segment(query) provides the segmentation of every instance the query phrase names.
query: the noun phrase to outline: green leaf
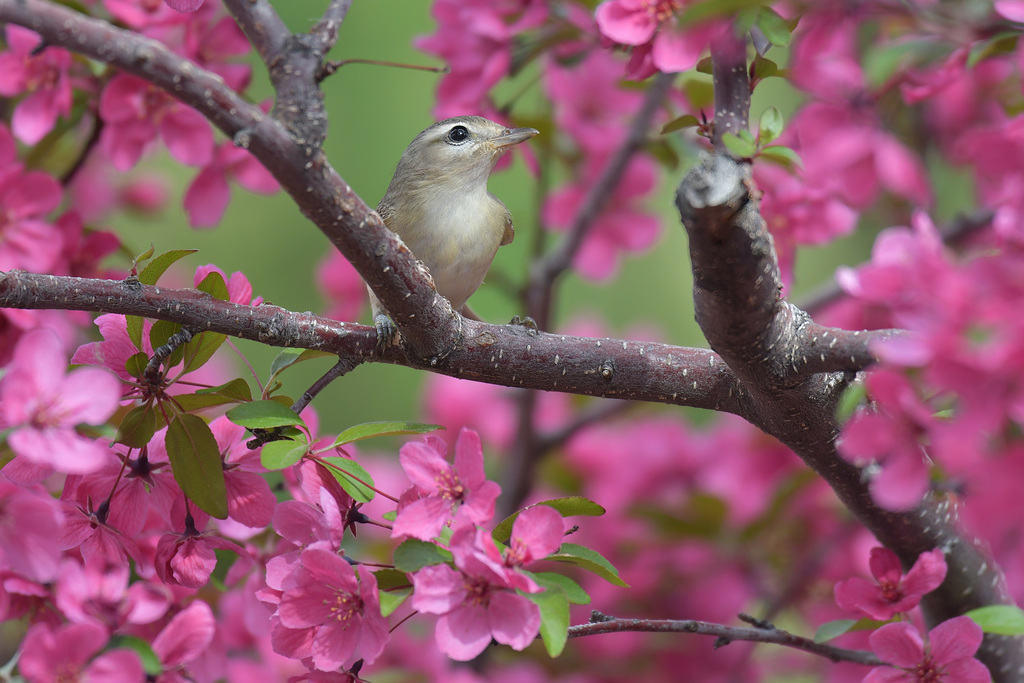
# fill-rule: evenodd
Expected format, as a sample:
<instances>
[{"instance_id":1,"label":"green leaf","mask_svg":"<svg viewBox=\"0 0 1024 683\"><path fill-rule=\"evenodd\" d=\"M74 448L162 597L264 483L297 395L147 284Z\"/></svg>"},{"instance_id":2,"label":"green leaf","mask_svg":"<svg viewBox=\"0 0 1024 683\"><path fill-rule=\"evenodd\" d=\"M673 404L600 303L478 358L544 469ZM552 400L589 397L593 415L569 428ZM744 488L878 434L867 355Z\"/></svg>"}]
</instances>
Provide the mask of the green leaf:
<instances>
[{"instance_id":1,"label":"green leaf","mask_svg":"<svg viewBox=\"0 0 1024 683\"><path fill-rule=\"evenodd\" d=\"M679 23L684 26L699 22L709 18L729 15L760 4L764 0L703 0L705 1L691 4L679 15Z\"/></svg>"},{"instance_id":2,"label":"green leaf","mask_svg":"<svg viewBox=\"0 0 1024 683\"><path fill-rule=\"evenodd\" d=\"M778 75L779 71L778 65L773 61L756 54L752 63L752 77L756 80L761 80Z\"/></svg>"},{"instance_id":3,"label":"green leaf","mask_svg":"<svg viewBox=\"0 0 1024 683\"><path fill-rule=\"evenodd\" d=\"M758 140L760 144L767 145L779 137L783 131L784 123L782 115L776 107L768 107L761 115L759 122L759 133Z\"/></svg>"},{"instance_id":4,"label":"green leaf","mask_svg":"<svg viewBox=\"0 0 1024 683\"><path fill-rule=\"evenodd\" d=\"M274 400L261 400L241 404L226 412L226 416L234 423L249 429L268 429L285 426L305 425L303 420L288 407Z\"/></svg>"},{"instance_id":5,"label":"green leaf","mask_svg":"<svg viewBox=\"0 0 1024 683\"><path fill-rule=\"evenodd\" d=\"M779 47L787 47L791 40L791 33L787 21L768 6L762 5L757 12L757 16L755 23L764 35L767 40L773 45Z\"/></svg>"},{"instance_id":6,"label":"green leaf","mask_svg":"<svg viewBox=\"0 0 1024 683\"><path fill-rule=\"evenodd\" d=\"M972 610L966 613L985 633L1009 636L1024 635L1024 612L1019 607L1011 605L989 605Z\"/></svg>"},{"instance_id":7,"label":"green leaf","mask_svg":"<svg viewBox=\"0 0 1024 683\"><path fill-rule=\"evenodd\" d=\"M736 135L729 133L723 133L722 138L723 142L728 150L737 158L752 158L756 151L756 145L752 138L748 140ZM747 131L741 131L741 134Z\"/></svg>"},{"instance_id":8,"label":"green leaf","mask_svg":"<svg viewBox=\"0 0 1024 683\"><path fill-rule=\"evenodd\" d=\"M569 543L563 543L559 551L545 559L563 562L574 565L591 572L613 584L622 587L630 586L620 578L614 566L598 552L580 545Z\"/></svg>"},{"instance_id":9,"label":"green leaf","mask_svg":"<svg viewBox=\"0 0 1024 683\"><path fill-rule=\"evenodd\" d=\"M125 368L130 376L141 379L148 364L149 358L145 353L140 352L129 357L125 364Z\"/></svg>"},{"instance_id":10,"label":"green leaf","mask_svg":"<svg viewBox=\"0 0 1024 683\"><path fill-rule=\"evenodd\" d=\"M155 252L155 245L151 243L150 247L144 252L135 257L133 261L133 271L137 271L137 268L139 264L149 260Z\"/></svg>"},{"instance_id":11,"label":"green leaf","mask_svg":"<svg viewBox=\"0 0 1024 683\"><path fill-rule=\"evenodd\" d=\"M198 416L187 414L179 414L171 421L166 436L166 447L175 479L185 495L203 510L218 519L226 519L228 514L225 483L222 463L218 445L207 423Z\"/></svg>"},{"instance_id":12,"label":"green leaf","mask_svg":"<svg viewBox=\"0 0 1024 683\"><path fill-rule=\"evenodd\" d=\"M303 441L288 439L271 441L263 445L260 454L260 461L264 468L273 471L284 469L300 461L309 449L309 445Z\"/></svg>"},{"instance_id":13,"label":"green leaf","mask_svg":"<svg viewBox=\"0 0 1024 683\"><path fill-rule=\"evenodd\" d=\"M335 355L330 353L321 351L304 349L283 349L273 361L271 365L271 376L274 377L285 369L295 364L316 358L327 357Z\"/></svg>"},{"instance_id":14,"label":"green leaf","mask_svg":"<svg viewBox=\"0 0 1024 683\"><path fill-rule=\"evenodd\" d=\"M453 558L451 552L435 544L414 539L408 539L395 548L393 555L393 563L396 569L402 572L413 573L426 566L449 563Z\"/></svg>"},{"instance_id":15,"label":"green leaf","mask_svg":"<svg viewBox=\"0 0 1024 683\"><path fill-rule=\"evenodd\" d=\"M131 315L127 315L126 320L127 332L129 337L136 349L143 350L142 338L144 322L142 317Z\"/></svg>"},{"instance_id":16,"label":"green leaf","mask_svg":"<svg viewBox=\"0 0 1024 683\"><path fill-rule=\"evenodd\" d=\"M699 110L712 107L714 100L714 88L711 79L703 77L692 77L684 79L681 88L693 108Z\"/></svg>"},{"instance_id":17,"label":"green leaf","mask_svg":"<svg viewBox=\"0 0 1024 683\"><path fill-rule=\"evenodd\" d=\"M824 623L817 630L814 636L814 642L818 644L825 643L850 631L855 624L857 620L847 619L837 620Z\"/></svg>"},{"instance_id":18,"label":"green leaf","mask_svg":"<svg viewBox=\"0 0 1024 683\"><path fill-rule=\"evenodd\" d=\"M576 516L601 516L607 511L598 504L584 497L574 496L538 502L537 505L544 505L556 509L563 517ZM505 518L493 531L493 538L500 543L507 543L510 538L514 521L523 510L519 510Z\"/></svg>"},{"instance_id":19,"label":"green leaf","mask_svg":"<svg viewBox=\"0 0 1024 683\"><path fill-rule=\"evenodd\" d=\"M553 572L541 572L537 573L528 573L538 584L547 589L551 589L556 588L562 590L566 595L569 601L574 604L588 604L592 601L590 597L586 592L578 583L569 577Z\"/></svg>"},{"instance_id":20,"label":"green leaf","mask_svg":"<svg viewBox=\"0 0 1024 683\"><path fill-rule=\"evenodd\" d=\"M184 345L185 372L191 372L203 366L227 339L227 335L208 331L200 334Z\"/></svg>"},{"instance_id":21,"label":"green leaf","mask_svg":"<svg viewBox=\"0 0 1024 683\"><path fill-rule=\"evenodd\" d=\"M132 650L138 655L144 670L147 675L154 679L165 670L149 641L134 636L120 635L116 635L111 639L110 648L126 648Z\"/></svg>"},{"instance_id":22,"label":"green leaf","mask_svg":"<svg viewBox=\"0 0 1024 683\"><path fill-rule=\"evenodd\" d=\"M365 423L353 426L346 429L337 437L332 445L334 447L357 441L380 436L391 435L409 435L426 433L445 428L439 425L411 422L390 422L382 421Z\"/></svg>"},{"instance_id":23,"label":"green leaf","mask_svg":"<svg viewBox=\"0 0 1024 683\"><path fill-rule=\"evenodd\" d=\"M765 159L783 166L792 172L797 168L803 166L802 161L797 153L789 147L777 145L762 148L758 154L759 158Z\"/></svg>"},{"instance_id":24,"label":"green leaf","mask_svg":"<svg viewBox=\"0 0 1024 683\"><path fill-rule=\"evenodd\" d=\"M200 389L196 393L202 395L216 395L225 397L233 401L244 402L250 402L252 399L251 389L245 379L240 378L236 378L226 383L218 386Z\"/></svg>"},{"instance_id":25,"label":"green leaf","mask_svg":"<svg viewBox=\"0 0 1024 683\"><path fill-rule=\"evenodd\" d=\"M150 330L150 343L154 351L168 343L171 336L181 331L181 324L163 320L159 320L154 322ZM168 368L173 367L181 361L184 355L184 348L179 344L163 362L163 365Z\"/></svg>"},{"instance_id":26,"label":"green leaf","mask_svg":"<svg viewBox=\"0 0 1024 683\"><path fill-rule=\"evenodd\" d=\"M712 73L713 63L710 57L704 57L698 61L694 68L697 72L706 74L711 75Z\"/></svg>"},{"instance_id":27,"label":"green leaf","mask_svg":"<svg viewBox=\"0 0 1024 683\"><path fill-rule=\"evenodd\" d=\"M393 613L412 593L412 589L409 588L391 592L379 591L379 599L382 616L386 617Z\"/></svg>"},{"instance_id":28,"label":"green leaf","mask_svg":"<svg viewBox=\"0 0 1024 683\"><path fill-rule=\"evenodd\" d=\"M159 279L170 266L177 261L189 255L197 252L199 250L172 250L156 257L143 269L139 275L139 280L142 284L151 285L156 285Z\"/></svg>"},{"instance_id":29,"label":"green leaf","mask_svg":"<svg viewBox=\"0 0 1024 683\"><path fill-rule=\"evenodd\" d=\"M140 448L149 443L155 433L157 426L156 412L153 406L149 404L144 404L135 407L126 414L119 426L115 441L131 448Z\"/></svg>"},{"instance_id":30,"label":"green leaf","mask_svg":"<svg viewBox=\"0 0 1024 683\"><path fill-rule=\"evenodd\" d=\"M540 593L519 593L533 602L539 607L541 619L540 632L541 637L549 656L553 658L559 656L565 647L570 616L569 609L569 602L564 592L558 588L553 588Z\"/></svg>"},{"instance_id":31,"label":"green leaf","mask_svg":"<svg viewBox=\"0 0 1024 683\"><path fill-rule=\"evenodd\" d=\"M331 466L327 468L347 493L358 502L369 502L375 497L373 477L363 467L351 459L337 456L327 456L320 459Z\"/></svg>"},{"instance_id":32,"label":"green leaf","mask_svg":"<svg viewBox=\"0 0 1024 683\"><path fill-rule=\"evenodd\" d=\"M839 423L844 424L851 418L858 408L866 402L866 389L863 382L853 382L844 389L837 404L836 413L837 419Z\"/></svg>"},{"instance_id":33,"label":"green leaf","mask_svg":"<svg viewBox=\"0 0 1024 683\"><path fill-rule=\"evenodd\" d=\"M687 128L700 126L701 122L696 117L691 114L686 114L675 119L664 125L661 131L662 134L666 134Z\"/></svg>"},{"instance_id":34,"label":"green leaf","mask_svg":"<svg viewBox=\"0 0 1024 683\"><path fill-rule=\"evenodd\" d=\"M410 578L404 572L391 568L383 568L373 572L378 584L378 587L381 592L407 588L411 586Z\"/></svg>"},{"instance_id":35,"label":"green leaf","mask_svg":"<svg viewBox=\"0 0 1024 683\"><path fill-rule=\"evenodd\" d=\"M210 271L206 276L195 288L206 293L222 301L229 301L230 297L227 285L222 275L216 271Z\"/></svg>"}]
</instances>

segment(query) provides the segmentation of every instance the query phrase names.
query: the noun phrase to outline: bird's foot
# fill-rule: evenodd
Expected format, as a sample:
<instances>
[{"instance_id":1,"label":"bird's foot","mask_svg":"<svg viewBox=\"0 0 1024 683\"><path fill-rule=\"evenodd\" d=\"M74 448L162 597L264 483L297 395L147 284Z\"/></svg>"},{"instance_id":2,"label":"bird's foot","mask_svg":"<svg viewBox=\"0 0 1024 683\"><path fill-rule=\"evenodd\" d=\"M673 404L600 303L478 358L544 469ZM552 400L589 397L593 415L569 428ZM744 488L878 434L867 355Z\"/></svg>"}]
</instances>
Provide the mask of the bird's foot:
<instances>
[{"instance_id":1,"label":"bird's foot","mask_svg":"<svg viewBox=\"0 0 1024 683\"><path fill-rule=\"evenodd\" d=\"M377 349L382 350L397 343L398 333L397 327L391 318L387 315L383 313L379 313L374 316L374 323L377 333Z\"/></svg>"}]
</instances>

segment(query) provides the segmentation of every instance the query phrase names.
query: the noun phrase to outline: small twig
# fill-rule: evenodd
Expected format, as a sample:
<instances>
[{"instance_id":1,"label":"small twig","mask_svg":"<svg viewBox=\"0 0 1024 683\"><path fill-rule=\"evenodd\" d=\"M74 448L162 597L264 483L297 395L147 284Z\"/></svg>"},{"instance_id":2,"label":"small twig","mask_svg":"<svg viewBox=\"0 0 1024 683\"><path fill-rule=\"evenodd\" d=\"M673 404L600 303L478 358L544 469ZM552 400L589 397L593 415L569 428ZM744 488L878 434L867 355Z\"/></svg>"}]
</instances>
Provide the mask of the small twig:
<instances>
[{"instance_id":1,"label":"small twig","mask_svg":"<svg viewBox=\"0 0 1024 683\"><path fill-rule=\"evenodd\" d=\"M302 410L325 388L333 381L343 376L359 365L350 358L339 358L338 362L326 373L313 383L291 407L291 410L297 414L301 414Z\"/></svg>"},{"instance_id":2,"label":"small twig","mask_svg":"<svg viewBox=\"0 0 1024 683\"><path fill-rule=\"evenodd\" d=\"M815 642L811 639L795 635L777 628L743 628L692 620L660 620L606 618L586 624L569 626L568 637L572 638L618 632L659 632L690 633L715 637L728 642L744 641L776 644L828 658L834 662L844 661L870 666L880 666L884 664L873 652L847 649Z\"/></svg>"},{"instance_id":3,"label":"small twig","mask_svg":"<svg viewBox=\"0 0 1024 683\"><path fill-rule=\"evenodd\" d=\"M316 81L320 82L337 72L342 67L351 64L362 64L383 66L444 74L451 73L448 66L435 67L388 61L356 58L342 60L332 60L325 62L320 72L317 76Z\"/></svg>"}]
</instances>

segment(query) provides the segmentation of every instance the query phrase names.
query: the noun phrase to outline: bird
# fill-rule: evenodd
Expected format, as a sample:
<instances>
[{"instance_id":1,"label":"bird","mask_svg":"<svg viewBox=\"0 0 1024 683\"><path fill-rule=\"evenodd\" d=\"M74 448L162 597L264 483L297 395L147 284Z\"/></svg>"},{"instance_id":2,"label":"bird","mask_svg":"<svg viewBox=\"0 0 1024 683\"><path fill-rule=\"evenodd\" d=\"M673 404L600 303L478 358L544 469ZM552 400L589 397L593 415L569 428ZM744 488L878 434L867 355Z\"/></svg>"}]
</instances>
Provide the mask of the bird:
<instances>
[{"instance_id":1,"label":"bird","mask_svg":"<svg viewBox=\"0 0 1024 683\"><path fill-rule=\"evenodd\" d=\"M540 132L532 128L509 128L480 116L458 116L440 121L423 130L407 147L398 163L389 187L376 210L387 227L399 236L415 257L428 268L437 292L449 300L453 309L472 319L480 320L465 303L482 283L499 247L512 243L514 236L512 217L505 204L487 191L488 178L499 158L512 147L528 140ZM392 319L371 290L370 303L379 346L395 343L397 329Z\"/></svg>"}]
</instances>

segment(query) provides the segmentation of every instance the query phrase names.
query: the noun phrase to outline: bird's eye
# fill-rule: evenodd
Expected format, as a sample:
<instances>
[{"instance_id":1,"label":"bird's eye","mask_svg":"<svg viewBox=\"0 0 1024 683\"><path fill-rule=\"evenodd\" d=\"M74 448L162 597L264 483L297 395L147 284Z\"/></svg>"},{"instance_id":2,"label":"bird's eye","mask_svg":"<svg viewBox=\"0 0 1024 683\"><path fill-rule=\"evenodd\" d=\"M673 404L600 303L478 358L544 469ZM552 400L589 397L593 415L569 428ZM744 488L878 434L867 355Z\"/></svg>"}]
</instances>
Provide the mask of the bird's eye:
<instances>
[{"instance_id":1,"label":"bird's eye","mask_svg":"<svg viewBox=\"0 0 1024 683\"><path fill-rule=\"evenodd\" d=\"M461 143L467 140L469 136L469 131L465 126L457 125L450 130L447 137L450 142L457 143Z\"/></svg>"}]
</instances>

